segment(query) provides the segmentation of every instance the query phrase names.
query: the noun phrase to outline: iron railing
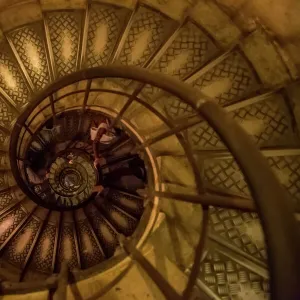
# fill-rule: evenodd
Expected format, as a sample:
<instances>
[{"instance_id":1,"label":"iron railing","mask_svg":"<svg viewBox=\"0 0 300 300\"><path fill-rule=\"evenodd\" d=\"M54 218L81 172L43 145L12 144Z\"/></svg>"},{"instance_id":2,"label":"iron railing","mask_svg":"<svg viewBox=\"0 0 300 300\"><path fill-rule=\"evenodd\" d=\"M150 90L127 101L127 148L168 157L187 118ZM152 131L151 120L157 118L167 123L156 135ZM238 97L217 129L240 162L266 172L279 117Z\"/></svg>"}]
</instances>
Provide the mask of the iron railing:
<instances>
[{"instance_id":1,"label":"iron railing","mask_svg":"<svg viewBox=\"0 0 300 300\"><path fill-rule=\"evenodd\" d=\"M52 84L39 94L19 118L13 130L10 146L11 168L18 184L29 197L35 197L29 189L20 175L17 161L24 134L20 136L22 129L29 132L30 124L26 123L33 110L43 101L49 97L50 103L46 106L51 106L53 117L58 113L55 109L55 103L67 96L84 93L83 101L80 106L83 112L88 108L88 100L90 92L105 92L118 94L127 97L127 101L121 110L115 114L115 120L114 124L123 119L126 111L134 101L140 104L160 118L169 128L166 132L150 139L145 139L139 148L149 153L152 145L174 134L178 139L193 170L198 196L162 192L159 188L151 192L149 197L169 198L182 201L197 203L203 206L204 213L201 228L201 233L196 252L195 259L186 288L182 296L179 296L167 281L163 279L154 267L146 261L135 245L124 241L123 245L128 254L140 264L168 299L190 299L200 266L201 257L204 248L208 218L208 209L209 205L250 210L257 209L265 235L271 281L271 291L272 299L299 299L300 270L298 266L298 256L300 252L299 234L296 222L293 216L293 205L287 194L269 167L266 160L245 132L226 114L225 110L195 89L175 79L165 75L136 67L111 65L80 71L67 76ZM223 195L215 197L206 190L200 175L200 169L194 157L192 149L180 133L184 130L202 121L206 120L217 133L228 148L237 162L245 177L255 203L241 198L237 201ZM171 120L139 97L146 84L154 86L175 96L194 110L199 117L179 124ZM118 91L106 89L92 89L93 80L123 78L138 82L137 86L132 93ZM76 91L57 98L53 97L57 91L67 86L87 79L86 89ZM31 116L34 121L35 116Z\"/></svg>"}]
</instances>

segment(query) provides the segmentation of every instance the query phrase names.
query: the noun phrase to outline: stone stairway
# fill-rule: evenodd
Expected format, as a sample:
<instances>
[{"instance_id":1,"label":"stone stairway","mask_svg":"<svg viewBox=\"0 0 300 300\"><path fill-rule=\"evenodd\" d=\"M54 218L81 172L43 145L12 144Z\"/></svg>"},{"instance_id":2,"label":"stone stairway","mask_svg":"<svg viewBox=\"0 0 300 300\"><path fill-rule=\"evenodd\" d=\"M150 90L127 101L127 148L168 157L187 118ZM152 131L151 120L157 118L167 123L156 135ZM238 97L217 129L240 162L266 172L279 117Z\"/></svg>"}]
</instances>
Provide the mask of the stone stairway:
<instances>
[{"instance_id":1,"label":"stone stairway","mask_svg":"<svg viewBox=\"0 0 300 300\"><path fill-rule=\"evenodd\" d=\"M50 84L78 71L99 66L118 64L145 68L172 76L190 85L226 109L229 115L241 125L267 159L271 168L294 201L296 214L300 207L300 158L299 121L294 89L297 78L291 61L281 50L270 32L261 24L240 27L231 20L214 1L184 1L152 0L138 1L97 0L91 1L42 0L16 2L0 10L0 212L0 239L1 269L5 270L3 280L28 282L47 277L53 273L59 273L62 261L67 261L69 269L74 272L74 281L103 272L113 265L105 264L112 257L122 257L118 238L120 234L127 236L134 234L147 202L143 197L114 188L107 189L105 197L76 210L60 212L41 207L24 195L16 183L10 167L9 148L12 130L19 116L32 105L31 101ZM53 115L65 112L68 117L57 118L66 141L71 140L80 128L87 134L89 126L88 118L82 118L80 113L73 115L69 111L89 108L113 116L121 112L127 100L126 93L138 96L121 116L134 130L141 144L152 139L151 149L155 154L162 190L175 193L197 194L197 181L194 174L196 166L206 189L214 195L225 195L229 198L252 200L245 178L227 147L207 122L198 117L194 109L178 98L149 84L118 78L107 78L92 81L84 80L64 87L38 105L37 109L46 108L39 114L31 114L26 125L29 133L35 134L43 123ZM259 218L256 212L210 206L208 210L207 242L200 268L197 284L209 299L265 299L269 297L267 254ZM160 210L165 216L152 238L154 249L163 243L163 254L185 276L190 272L197 240L201 235L199 231L205 213L199 205L175 201L165 198L160 200ZM124 145L117 145L109 151L117 156L131 152L137 145L131 137L124 140ZM39 134L32 144L33 151L44 151L52 137ZM70 147L82 149L91 155L92 149L84 138L73 143ZM154 140L168 130L168 124L181 126L182 131ZM189 146L192 150L194 165L185 156ZM84 299L93 295L86 291ZM127 299L134 299L134 292Z\"/></svg>"}]
</instances>

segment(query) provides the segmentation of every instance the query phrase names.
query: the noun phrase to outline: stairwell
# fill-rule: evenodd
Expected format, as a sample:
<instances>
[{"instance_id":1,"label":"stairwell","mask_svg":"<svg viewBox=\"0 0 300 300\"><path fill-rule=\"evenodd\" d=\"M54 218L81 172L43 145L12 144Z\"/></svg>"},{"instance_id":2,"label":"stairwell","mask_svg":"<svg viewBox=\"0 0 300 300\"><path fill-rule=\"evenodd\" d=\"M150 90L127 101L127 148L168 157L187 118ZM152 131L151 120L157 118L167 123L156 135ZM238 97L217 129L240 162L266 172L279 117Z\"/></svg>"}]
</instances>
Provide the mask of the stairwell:
<instances>
[{"instance_id":1,"label":"stairwell","mask_svg":"<svg viewBox=\"0 0 300 300\"><path fill-rule=\"evenodd\" d=\"M90 80L83 75L81 80L69 84L71 76L99 66L136 66L171 76L192 87L205 98L218 104L244 129L268 162L269 166L293 201L295 219L300 222L300 157L298 87L298 74L292 61L279 45L273 33L263 24L257 21L249 26L241 25L218 1L118 0L69 1L63 0L17 1L2 6L0 13L0 266L2 299L165 299L168 293L172 299L185 294L199 248L199 240L205 240L195 284L189 299L245 300L270 299L270 277L264 232L247 182L232 153L207 121L200 117L195 109L178 97L149 83L145 84L128 78L97 78ZM124 140L107 151L117 158L128 159L128 155L139 155L146 163L148 175L147 187L141 195L137 190L126 191L121 187L109 186L101 199L70 210L53 209L49 204L38 203L26 195L15 179L14 174L22 169L21 164L11 166L12 139L17 140L18 152L24 158L28 144L36 151L46 151L53 137L42 135L41 126L52 117L61 130L58 142L67 142L68 147L92 155L92 150L86 139L92 117L96 113L105 115L112 119L119 117L117 124L124 132ZM173 200L172 195L189 195L193 200L204 188L210 204L203 205ZM64 261L68 272L66 298L57 298L60 284L64 279ZM18 138L11 134L20 123L27 111L28 115ZM50 87L57 90L44 99L40 98ZM35 281L44 281L46 285L36 288ZM218 204L219 198L224 202L224 207ZM86 137L73 140L79 134ZM20 168L13 174L12 167ZM138 250L132 249L130 240Z\"/></svg>"}]
</instances>

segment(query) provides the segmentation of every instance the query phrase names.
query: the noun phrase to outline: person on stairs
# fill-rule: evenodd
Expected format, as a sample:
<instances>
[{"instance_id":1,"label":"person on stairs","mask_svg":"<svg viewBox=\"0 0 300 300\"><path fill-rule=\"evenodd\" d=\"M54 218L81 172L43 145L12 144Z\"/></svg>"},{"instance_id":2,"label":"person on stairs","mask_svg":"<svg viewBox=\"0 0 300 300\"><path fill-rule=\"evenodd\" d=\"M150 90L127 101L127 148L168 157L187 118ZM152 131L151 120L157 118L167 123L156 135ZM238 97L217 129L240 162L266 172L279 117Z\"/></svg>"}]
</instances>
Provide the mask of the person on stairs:
<instances>
[{"instance_id":1,"label":"person on stairs","mask_svg":"<svg viewBox=\"0 0 300 300\"><path fill-rule=\"evenodd\" d=\"M102 158L99 154L99 150L105 148L105 146L109 145L113 143L117 140L118 136L118 129L112 128L110 126L110 122L108 118L102 117L101 118L97 120L93 120L92 123L90 130L90 137L93 142L94 164L95 167L100 166L100 165L105 163L104 158Z\"/></svg>"}]
</instances>

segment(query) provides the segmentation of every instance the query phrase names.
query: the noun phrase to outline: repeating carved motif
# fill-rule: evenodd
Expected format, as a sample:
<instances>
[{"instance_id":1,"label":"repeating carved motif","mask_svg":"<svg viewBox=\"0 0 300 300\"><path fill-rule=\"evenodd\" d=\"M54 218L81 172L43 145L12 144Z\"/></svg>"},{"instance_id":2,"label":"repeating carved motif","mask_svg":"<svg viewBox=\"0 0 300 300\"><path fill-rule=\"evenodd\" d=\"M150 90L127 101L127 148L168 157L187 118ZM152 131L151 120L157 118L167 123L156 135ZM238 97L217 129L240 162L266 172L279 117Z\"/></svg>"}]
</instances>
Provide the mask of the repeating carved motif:
<instances>
[{"instance_id":1,"label":"repeating carved motif","mask_svg":"<svg viewBox=\"0 0 300 300\"><path fill-rule=\"evenodd\" d=\"M15 59L14 58L11 50L7 43L2 42L0 45L0 86L15 103L19 106L23 106L29 102L30 93L21 72Z\"/></svg>"},{"instance_id":2,"label":"repeating carved motif","mask_svg":"<svg viewBox=\"0 0 300 300\"><path fill-rule=\"evenodd\" d=\"M189 21L180 31L180 32L176 38L155 66L154 70L159 72L166 73L171 75L182 79L183 77L199 68L204 63L215 54L217 50L211 41L196 25Z\"/></svg>"},{"instance_id":3,"label":"repeating carved motif","mask_svg":"<svg viewBox=\"0 0 300 300\"><path fill-rule=\"evenodd\" d=\"M65 223L62 227L60 235L60 243L58 253L58 260L59 270L61 265L62 261L67 261L68 265L70 269L78 268L78 261L77 257L75 241L74 236L74 224L70 223Z\"/></svg>"},{"instance_id":4,"label":"repeating carved motif","mask_svg":"<svg viewBox=\"0 0 300 300\"><path fill-rule=\"evenodd\" d=\"M121 193L113 190L109 190L107 197L109 197L114 204L121 208L128 213L137 217L140 217L142 214L144 209L143 204L143 200L138 198L133 197L127 194Z\"/></svg>"},{"instance_id":5,"label":"repeating carved motif","mask_svg":"<svg viewBox=\"0 0 300 300\"><path fill-rule=\"evenodd\" d=\"M163 98L164 107L165 111L170 118L174 119L187 117L196 114L195 110L189 105L181 100L180 98L174 96L168 95L168 96Z\"/></svg>"},{"instance_id":6,"label":"repeating carved motif","mask_svg":"<svg viewBox=\"0 0 300 300\"><path fill-rule=\"evenodd\" d=\"M241 171L234 159L229 158L227 159L218 159L206 160L204 164L204 176L207 181L218 187L227 189L235 193L247 195L249 196L250 194L247 184ZM287 190L291 197L295 201L296 205L300 207L300 156L275 156L267 158L270 166L281 183Z\"/></svg>"},{"instance_id":7,"label":"repeating carved motif","mask_svg":"<svg viewBox=\"0 0 300 300\"><path fill-rule=\"evenodd\" d=\"M284 186L297 206L298 209L300 209L300 156L275 156L273 157L268 157L268 161L270 166L277 176L282 185Z\"/></svg>"},{"instance_id":8,"label":"repeating carved motif","mask_svg":"<svg viewBox=\"0 0 300 300\"><path fill-rule=\"evenodd\" d=\"M87 44L87 55L86 62L89 67L94 67L106 64L110 54L111 54L118 40L121 30L124 25L124 21L128 13L127 9L117 8L101 5L92 5L89 16L89 24Z\"/></svg>"},{"instance_id":9,"label":"repeating carved motif","mask_svg":"<svg viewBox=\"0 0 300 300\"><path fill-rule=\"evenodd\" d=\"M250 195L249 189L242 173L234 159L214 159L205 161L204 166L204 176L207 181L218 187L224 188L231 191L235 193L241 194Z\"/></svg>"},{"instance_id":10,"label":"repeating carved motif","mask_svg":"<svg viewBox=\"0 0 300 300\"><path fill-rule=\"evenodd\" d=\"M227 241L227 242L232 244L239 248L246 253L259 259L265 262L267 258L266 248L265 246L263 233L258 216L256 213L245 212L234 210L220 208L210 207L210 228L213 233L221 237Z\"/></svg>"},{"instance_id":11,"label":"repeating carved motif","mask_svg":"<svg viewBox=\"0 0 300 300\"><path fill-rule=\"evenodd\" d=\"M132 65L142 66L158 48L163 41L167 31L170 25L171 21L159 13L157 13L145 7L141 7L135 15L133 23L131 27L123 48L120 55L119 60L124 64L128 65Z\"/></svg>"},{"instance_id":12,"label":"repeating carved motif","mask_svg":"<svg viewBox=\"0 0 300 300\"><path fill-rule=\"evenodd\" d=\"M200 278L209 289L222 300L240 299L247 300L254 299L265 300L269 298L269 284L268 280L255 273L216 250L209 250L201 266L200 273Z\"/></svg>"},{"instance_id":13,"label":"repeating carved motif","mask_svg":"<svg viewBox=\"0 0 300 300\"><path fill-rule=\"evenodd\" d=\"M266 147L283 145L287 146L299 144L299 140L292 128L292 123L290 114L283 98L277 95L276 97L250 105L244 107L230 113L233 118L237 120L259 146ZM213 129L207 122L201 122L201 123L187 130L190 142L194 148L204 149L209 149L213 150L217 148L226 148L215 131Z\"/></svg>"},{"instance_id":14,"label":"repeating carved motif","mask_svg":"<svg viewBox=\"0 0 300 300\"><path fill-rule=\"evenodd\" d=\"M50 81L48 62L46 54L44 38L44 33L42 32L43 24L39 22L39 23L32 24L21 28L10 33L9 35L27 71L36 89L39 90L45 87Z\"/></svg>"},{"instance_id":15,"label":"repeating carved motif","mask_svg":"<svg viewBox=\"0 0 300 300\"><path fill-rule=\"evenodd\" d=\"M80 37L81 20L82 16L80 12L52 12L47 14L46 17L48 24L50 34L51 42L56 68L57 76L61 77L76 71L77 65L77 60Z\"/></svg>"},{"instance_id":16,"label":"repeating carved motif","mask_svg":"<svg viewBox=\"0 0 300 300\"><path fill-rule=\"evenodd\" d=\"M40 224L41 223L33 218L16 234L6 247L3 256L12 263L17 266L22 267L28 255L30 249L32 245L38 231Z\"/></svg>"},{"instance_id":17,"label":"repeating carved motif","mask_svg":"<svg viewBox=\"0 0 300 300\"><path fill-rule=\"evenodd\" d=\"M245 96L254 90L258 89L258 84L256 80L252 70L250 66L238 51L236 51L218 65L212 69L196 80L192 85L200 89L202 89L210 85L223 79L230 81L230 86L226 90L216 97L220 105L226 105L234 100L236 101Z\"/></svg>"},{"instance_id":18,"label":"repeating carved motif","mask_svg":"<svg viewBox=\"0 0 300 300\"><path fill-rule=\"evenodd\" d=\"M108 220L114 227L117 231L122 233L127 236L132 234L134 231L137 225L138 221L134 218L132 218L128 216L121 211L117 209L114 205L112 205L106 202L105 202L101 204L101 205L103 209L103 212L105 216Z\"/></svg>"},{"instance_id":19,"label":"repeating carved motif","mask_svg":"<svg viewBox=\"0 0 300 300\"><path fill-rule=\"evenodd\" d=\"M214 150L218 148L219 149L223 149L226 147L225 146L221 141L219 137L212 127L205 121L202 122L188 129L187 132L190 144L194 148L200 149L204 149L208 150L209 149Z\"/></svg>"},{"instance_id":20,"label":"repeating carved motif","mask_svg":"<svg viewBox=\"0 0 300 300\"><path fill-rule=\"evenodd\" d=\"M0 192L0 210L4 209L6 207L11 204L11 203L15 201L14 200L12 193L9 191L5 191L7 192Z\"/></svg>"},{"instance_id":21,"label":"repeating carved motif","mask_svg":"<svg viewBox=\"0 0 300 300\"><path fill-rule=\"evenodd\" d=\"M0 245L2 245L16 228L20 223L26 216L26 214L24 210L19 206L17 208L10 212L6 215L0 218Z\"/></svg>"},{"instance_id":22,"label":"repeating carved motif","mask_svg":"<svg viewBox=\"0 0 300 300\"><path fill-rule=\"evenodd\" d=\"M249 132L257 144L264 147L271 146L288 145L299 144L299 140L294 133L291 124L291 117L285 102L283 98L278 95L271 99L247 106L233 112L232 115L247 131L250 126L250 132ZM249 127L247 124L249 121Z\"/></svg>"},{"instance_id":23,"label":"repeating carved motif","mask_svg":"<svg viewBox=\"0 0 300 300\"><path fill-rule=\"evenodd\" d=\"M3 127L9 128L13 125L12 124L17 117L16 113L4 100L0 95L0 125L5 126Z\"/></svg>"},{"instance_id":24,"label":"repeating carved motif","mask_svg":"<svg viewBox=\"0 0 300 300\"><path fill-rule=\"evenodd\" d=\"M99 263L104 260L104 256L102 254L92 233L91 229L87 220L83 220L85 221L79 222L77 224L78 232L80 244L80 250L82 262L83 267L86 268L90 267Z\"/></svg>"},{"instance_id":25,"label":"repeating carved motif","mask_svg":"<svg viewBox=\"0 0 300 300\"><path fill-rule=\"evenodd\" d=\"M51 273L52 271L52 263L54 252L55 239L56 231L56 227L52 225L48 224L47 224L42 232L36 247L32 255L32 260L30 264L30 269L34 270L38 270L47 273Z\"/></svg>"},{"instance_id":26,"label":"repeating carved motif","mask_svg":"<svg viewBox=\"0 0 300 300\"><path fill-rule=\"evenodd\" d=\"M59 228L50 223L44 225L30 259L29 269L34 273L52 273L60 269L62 261L67 261L70 270L79 269L79 259L83 269L91 267L112 256L119 244L118 233L129 236L133 233L144 210L143 200L110 189L105 199L91 210L84 206L88 219L69 224L66 217ZM216 296L223 300L238 300L267 299L269 295L269 283L266 279L245 267L246 263L239 264L228 253L217 249L208 249L201 266L199 278ZM138 4L123 47L117 60L124 65L144 66L152 59L171 32L174 21L159 12ZM155 70L184 80L211 59L218 51L210 39L197 25L189 21L180 29L175 39L156 63L151 67ZM209 214L210 235L218 237L223 246L229 243L244 253L245 257L249 255L265 263L267 258L264 237L257 213L210 207ZM231 112L231 116L244 126L248 122L259 122L261 127L252 136L259 146L299 145L299 141L293 131L291 115L283 98L278 97L256 103ZM89 4L87 42L84 65L88 67L94 67L107 64L119 41L120 35L131 12L125 8L93 3ZM44 12L49 31L56 77L62 77L78 70L83 10ZM216 96L219 105L227 105L246 97L258 89L259 84L250 65L239 51L234 51L226 59L193 82L193 86L202 90L210 87L219 82L227 82L226 89ZM14 46L36 90L43 89L50 81L50 76L42 22L37 22L17 29L6 34ZM9 241L3 249L3 258L18 267L23 267L39 230L41 222L32 217L17 229L27 216L21 205L17 204L0 218L0 246ZM10 129L17 117L17 113L7 101L7 95L19 107L26 105L31 97L27 82L7 42L5 42L0 45L0 86L4 93L0 97L0 126ZM250 195L246 181L234 159L209 159L204 162L203 174L206 180L216 186L245 195ZM300 156L267 157L270 166L296 203L300 208ZM193 148L209 150L226 149L217 134L205 121L184 132ZM190 116L196 112L180 99L172 96L164 99L161 108L167 116L173 119ZM79 114L65 113L63 118L58 120L62 125L61 140L70 140L77 135L82 126ZM0 210L7 208L19 198L8 192L0 192ZM117 78L104 82L113 89L121 90L133 81L126 79ZM152 95L157 95L161 90L147 84L142 93L152 103L158 100ZM0 172L0 189L6 187L9 181L6 172ZM92 152L92 145L75 142L72 147ZM154 0L156 7L170 5L172 0ZM36 151L44 150L44 145L35 140L31 146ZM0 144L8 143L9 136L0 130ZM85 139L89 141L89 129L85 133ZM55 249L58 229L59 233L57 249ZM4 155L0 160L7 166ZM52 137L43 137L49 143ZM40 197L48 197L44 192ZM82 118L90 117L88 113Z\"/></svg>"},{"instance_id":27,"label":"repeating carved motif","mask_svg":"<svg viewBox=\"0 0 300 300\"><path fill-rule=\"evenodd\" d=\"M117 234L114 231L104 218L103 218L101 214L95 210L91 211L88 211L88 213L89 219L96 234L102 246L105 253L106 257L110 257L113 255L118 244Z\"/></svg>"}]
</instances>

